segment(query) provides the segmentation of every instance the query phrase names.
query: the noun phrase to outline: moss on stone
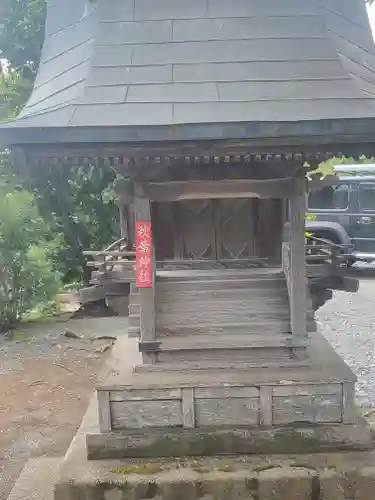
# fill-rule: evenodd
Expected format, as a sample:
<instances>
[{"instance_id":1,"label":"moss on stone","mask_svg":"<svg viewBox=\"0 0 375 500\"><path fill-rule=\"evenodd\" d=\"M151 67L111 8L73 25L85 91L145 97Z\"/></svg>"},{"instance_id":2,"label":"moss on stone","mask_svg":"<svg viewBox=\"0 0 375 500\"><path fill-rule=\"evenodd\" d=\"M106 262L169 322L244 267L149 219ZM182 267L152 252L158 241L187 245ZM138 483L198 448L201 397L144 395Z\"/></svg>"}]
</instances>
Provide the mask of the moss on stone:
<instances>
[{"instance_id":1,"label":"moss on stone","mask_svg":"<svg viewBox=\"0 0 375 500\"><path fill-rule=\"evenodd\" d=\"M189 468L190 468L194 471L200 473L206 473L210 472L210 469L207 467L203 466L200 462L196 461L194 461L189 464Z\"/></svg>"},{"instance_id":2,"label":"moss on stone","mask_svg":"<svg viewBox=\"0 0 375 500\"><path fill-rule=\"evenodd\" d=\"M228 463L226 464L221 465L216 469L220 472L235 472L236 469L235 468L233 464L230 464Z\"/></svg>"},{"instance_id":3,"label":"moss on stone","mask_svg":"<svg viewBox=\"0 0 375 500\"><path fill-rule=\"evenodd\" d=\"M115 474L124 475L134 474L141 475L150 475L155 474L161 472L163 468L161 464L155 463L151 463L147 464L135 465L124 467L120 467L111 469L111 473Z\"/></svg>"}]
</instances>

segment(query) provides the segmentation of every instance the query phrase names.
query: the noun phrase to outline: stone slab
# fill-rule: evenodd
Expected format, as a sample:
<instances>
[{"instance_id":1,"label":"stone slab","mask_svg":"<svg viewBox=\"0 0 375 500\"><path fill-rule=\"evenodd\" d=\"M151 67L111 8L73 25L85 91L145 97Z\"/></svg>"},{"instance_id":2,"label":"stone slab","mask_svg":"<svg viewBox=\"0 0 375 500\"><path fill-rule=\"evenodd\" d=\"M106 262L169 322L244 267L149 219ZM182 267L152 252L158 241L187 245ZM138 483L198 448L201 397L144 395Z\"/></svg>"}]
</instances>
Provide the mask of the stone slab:
<instances>
[{"instance_id":1,"label":"stone slab","mask_svg":"<svg viewBox=\"0 0 375 500\"><path fill-rule=\"evenodd\" d=\"M221 457L199 460L179 460L121 461L117 460L76 464L66 464L63 475L55 489L55 500L133 500L138 499L171 500L197 500L202 498L210 500L344 500L351 498L366 500L373 500L373 490L375 483L375 459L373 452L319 454L313 455L237 457L225 458Z\"/></svg>"},{"instance_id":2,"label":"stone slab","mask_svg":"<svg viewBox=\"0 0 375 500\"><path fill-rule=\"evenodd\" d=\"M61 465L63 461L62 457L42 457L28 460L10 494L7 500L53 500L54 488L54 484L58 479Z\"/></svg>"},{"instance_id":3,"label":"stone slab","mask_svg":"<svg viewBox=\"0 0 375 500\"><path fill-rule=\"evenodd\" d=\"M252 427L242 428L223 428L215 427L193 428L166 428L141 430L118 431L110 433L87 434L86 438L88 458L94 460L119 458L144 458L231 455L246 454L309 453L316 453L320 451L361 450L368 450L373 448L373 438L369 427L364 419L358 419L357 423L351 425L335 424L275 426L267 428Z\"/></svg>"}]
</instances>

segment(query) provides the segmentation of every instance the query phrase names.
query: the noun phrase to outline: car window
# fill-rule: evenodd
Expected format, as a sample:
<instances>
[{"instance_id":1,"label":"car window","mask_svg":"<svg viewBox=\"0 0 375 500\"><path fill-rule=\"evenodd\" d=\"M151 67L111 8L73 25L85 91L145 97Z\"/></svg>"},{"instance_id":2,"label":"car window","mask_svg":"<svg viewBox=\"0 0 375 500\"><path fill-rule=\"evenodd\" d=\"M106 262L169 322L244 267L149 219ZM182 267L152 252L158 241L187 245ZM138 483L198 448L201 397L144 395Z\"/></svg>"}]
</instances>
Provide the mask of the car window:
<instances>
[{"instance_id":1,"label":"car window","mask_svg":"<svg viewBox=\"0 0 375 500\"><path fill-rule=\"evenodd\" d=\"M344 210L348 208L349 200L350 186L347 184L340 184L342 183L324 187L324 188L319 191L310 194L308 204L309 209L324 210Z\"/></svg>"},{"instance_id":2,"label":"car window","mask_svg":"<svg viewBox=\"0 0 375 500\"><path fill-rule=\"evenodd\" d=\"M359 204L361 209L364 210L370 210L375 211L375 184L359 184Z\"/></svg>"}]
</instances>

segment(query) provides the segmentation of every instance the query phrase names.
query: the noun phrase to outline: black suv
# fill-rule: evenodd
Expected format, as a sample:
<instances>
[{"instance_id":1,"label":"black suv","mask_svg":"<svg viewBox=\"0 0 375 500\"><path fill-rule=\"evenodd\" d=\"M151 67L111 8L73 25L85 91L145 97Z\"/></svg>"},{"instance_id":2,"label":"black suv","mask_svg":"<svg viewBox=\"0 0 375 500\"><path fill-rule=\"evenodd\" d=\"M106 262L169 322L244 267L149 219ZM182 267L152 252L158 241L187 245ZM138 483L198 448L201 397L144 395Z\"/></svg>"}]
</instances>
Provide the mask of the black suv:
<instances>
[{"instance_id":1,"label":"black suv","mask_svg":"<svg viewBox=\"0 0 375 500\"><path fill-rule=\"evenodd\" d=\"M338 176L338 180L331 185L310 194L308 201L308 213L314 216L314 220L308 221L306 225L308 231L315 236L334 243L347 245L353 244L353 261L375 261L375 165L341 165L334 168L334 173Z\"/></svg>"}]
</instances>

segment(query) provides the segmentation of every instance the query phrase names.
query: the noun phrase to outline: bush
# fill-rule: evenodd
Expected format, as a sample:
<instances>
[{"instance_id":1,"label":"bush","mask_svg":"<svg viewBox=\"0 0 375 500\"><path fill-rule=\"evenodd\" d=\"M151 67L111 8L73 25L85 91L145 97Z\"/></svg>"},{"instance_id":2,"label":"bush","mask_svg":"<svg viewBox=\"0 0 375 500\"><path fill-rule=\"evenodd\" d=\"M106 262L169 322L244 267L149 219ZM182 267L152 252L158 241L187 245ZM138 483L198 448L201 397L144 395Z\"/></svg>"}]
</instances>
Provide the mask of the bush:
<instances>
[{"instance_id":1,"label":"bush","mask_svg":"<svg viewBox=\"0 0 375 500\"><path fill-rule=\"evenodd\" d=\"M7 331L21 319L23 314L43 302L47 302L57 293L59 286L59 277L57 272L53 270L52 264L49 258L48 246L45 239L47 229L37 212L32 195L25 191L16 191L10 192L0 188L0 331Z\"/></svg>"}]
</instances>

